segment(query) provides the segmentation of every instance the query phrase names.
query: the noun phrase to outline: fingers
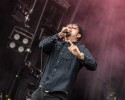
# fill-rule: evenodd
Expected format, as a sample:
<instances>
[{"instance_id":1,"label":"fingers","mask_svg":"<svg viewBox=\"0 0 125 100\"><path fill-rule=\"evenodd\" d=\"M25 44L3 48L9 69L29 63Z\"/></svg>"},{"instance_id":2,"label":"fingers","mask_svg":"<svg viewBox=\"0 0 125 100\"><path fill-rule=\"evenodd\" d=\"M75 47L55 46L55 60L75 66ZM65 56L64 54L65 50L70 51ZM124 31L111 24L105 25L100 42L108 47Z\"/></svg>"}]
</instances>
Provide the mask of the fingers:
<instances>
[{"instance_id":1,"label":"fingers","mask_svg":"<svg viewBox=\"0 0 125 100\"><path fill-rule=\"evenodd\" d=\"M80 53L80 51L76 45L75 45L70 41L68 42L72 45L68 47L69 51L70 51L74 54L75 52L76 54Z\"/></svg>"},{"instance_id":2,"label":"fingers","mask_svg":"<svg viewBox=\"0 0 125 100\"><path fill-rule=\"evenodd\" d=\"M71 51L73 51L77 50L77 46L72 43L71 42L71 46L67 48Z\"/></svg>"},{"instance_id":3,"label":"fingers","mask_svg":"<svg viewBox=\"0 0 125 100\"><path fill-rule=\"evenodd\" d=\"M69 51L72 52L75 50L70 47L68 47Z\"/></svg>"},{"instance_id":4,"label":"fingers","mask_svg":"<svg viewBox=\"0 0 125 100\"><path fill-rule=\"evenodd\" d=\"M67 40L67 41L71 46L74 45L71 41L72 40Z\"/></svg>"},{"instance_id":5,"label":"fingers","mask_svg":"<svg viewBox=\"0 0 125 100\"><path fill-rule=\"evenodd\" d=\"M67 27L63 27L61 31L63 33L71 33L73 31Z\"/></svg>"},{"instance_id":6,"label":"fingers","mask_svg":"<svg viewBox=\"0 0 125 100\"><path fill-rule=\"evenodd\" d=\"M68 42L70 45L70 47L68 47L71 52L73 50L77 48L76 47L71 41L72 40L68 40Z\"/></svg>"},{"instance_id":7,"label":"fingers","mask_svg":"<svg viewBox=\"0 0 125 100\"><path fill-rule=\"evenodd\" d=\"M61 32L58 33L58 37L61 38L66 37L66 33L65 32L67 29L67 27L63 27L61 31Z\"/></svg>"},{"instance_id":8,"label":"fingers","mask_svg":"<svg viewBox=\"0 0 125 100\"><path fill-rule=\"evenodd\" d=\"M62 33L66 30L68 30L67 27L63 27L61 31Z\"/></svg>"}]
</instances>

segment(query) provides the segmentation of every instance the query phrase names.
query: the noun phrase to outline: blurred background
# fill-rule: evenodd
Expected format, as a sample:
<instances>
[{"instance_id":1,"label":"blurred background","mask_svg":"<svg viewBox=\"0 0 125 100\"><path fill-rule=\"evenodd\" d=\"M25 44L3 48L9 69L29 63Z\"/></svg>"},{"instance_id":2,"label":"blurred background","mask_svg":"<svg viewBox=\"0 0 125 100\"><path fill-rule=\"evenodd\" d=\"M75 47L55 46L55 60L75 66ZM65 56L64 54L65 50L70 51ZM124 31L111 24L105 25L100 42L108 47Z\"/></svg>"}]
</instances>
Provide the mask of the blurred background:
<instances>
[{"instance_id":1,"label":"blurred background","mask_svg":"<svg viewBox=\"0 0 125 100\"><path fill-rule=\"evenodd\" d=\"M0 100L30 100L31 95L33 91L37 88L43 68L46 63L47 56L39 50L38 45L39 41L48 36L55 34L60 31L62 27L69 23L75 22L80 24L85 29L85 33L84 37L81 41L81 43L85 44L97 61L98 66L96 71L89 71L84 68L81 69L78 76L72 93L70 97L71 100L125 100L125 78L124 80L125 72L125 52L125 17L125 0L0 0L0 46Z\"/></svg>"}]
</instances>

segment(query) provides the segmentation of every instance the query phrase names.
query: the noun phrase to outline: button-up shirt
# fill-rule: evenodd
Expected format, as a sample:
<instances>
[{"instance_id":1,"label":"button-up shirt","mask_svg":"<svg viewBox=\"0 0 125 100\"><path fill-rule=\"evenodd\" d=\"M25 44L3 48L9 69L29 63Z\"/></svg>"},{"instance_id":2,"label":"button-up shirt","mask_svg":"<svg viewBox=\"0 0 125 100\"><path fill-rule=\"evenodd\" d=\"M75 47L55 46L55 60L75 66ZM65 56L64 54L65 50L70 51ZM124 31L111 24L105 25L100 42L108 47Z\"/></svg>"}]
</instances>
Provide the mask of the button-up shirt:
<instances>
[{"instance_id":1,"label":"button-up shirt","mask_svg":"<svg viewBox=\"0 0 125 100\"><path fill-rule=\"evenodd\" d=\"M69 93L72 89L73 85L75 82L75 80L80 69L84 66L89 70L95 70L97 65L95 60L94 58L89 51L85 46L86 45L81 45L77 43L74 43L79 49L81 53L84 53L84 60L81 60L72 54L68 49L68 48L70 45L70 44L66 42L62 42L58 41L58 37L57 34L52 36L51 36L45 39L40 42L39 47L42 47L43 52L44 52L49 55L49 59L47 65L45 66L45 70L40 82L41 87L42 85L43 90L50 91L50 92L57 91L61 91L67 93Z\"/></svg>"}]
</instances>

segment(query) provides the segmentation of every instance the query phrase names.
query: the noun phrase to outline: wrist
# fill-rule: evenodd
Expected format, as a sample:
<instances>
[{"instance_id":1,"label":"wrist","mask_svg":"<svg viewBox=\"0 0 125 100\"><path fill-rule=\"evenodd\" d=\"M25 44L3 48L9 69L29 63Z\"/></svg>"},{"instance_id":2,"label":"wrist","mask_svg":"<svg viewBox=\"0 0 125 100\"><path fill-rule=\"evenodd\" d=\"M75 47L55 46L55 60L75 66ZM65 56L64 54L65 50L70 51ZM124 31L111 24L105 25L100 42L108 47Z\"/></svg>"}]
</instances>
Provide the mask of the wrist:
<instances>
[{"instance_id":1,"label":"wrist","mask_svg":"<svg viewBox=\"0 0 125 100\"><path fill-rule=\"evenodd\" d=\"M79 57L78 58L82 60L84 60L84 53L80 53Z\"/></svg>"}]
</instances>

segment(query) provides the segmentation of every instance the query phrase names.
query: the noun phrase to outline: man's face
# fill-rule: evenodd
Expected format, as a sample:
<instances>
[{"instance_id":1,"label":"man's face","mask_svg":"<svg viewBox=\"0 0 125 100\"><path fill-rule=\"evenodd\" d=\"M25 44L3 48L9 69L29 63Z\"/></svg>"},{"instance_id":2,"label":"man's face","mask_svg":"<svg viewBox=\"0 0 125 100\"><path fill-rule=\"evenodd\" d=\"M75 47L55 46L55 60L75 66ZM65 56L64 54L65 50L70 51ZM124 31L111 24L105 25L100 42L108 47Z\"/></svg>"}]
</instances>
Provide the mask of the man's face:
<instances>
[{"instance_id":1,"label":"man's face","mask_svg":"<svg viewBox=\"0 0 125 100\"><path fill-rule=\"evenodd\" d=\"M79 32L78 25L76 24L70 24L66 26L68 30L71 35L70 37L74 37L75 36L76 37Z\"/></svg>"}]
</instances>

